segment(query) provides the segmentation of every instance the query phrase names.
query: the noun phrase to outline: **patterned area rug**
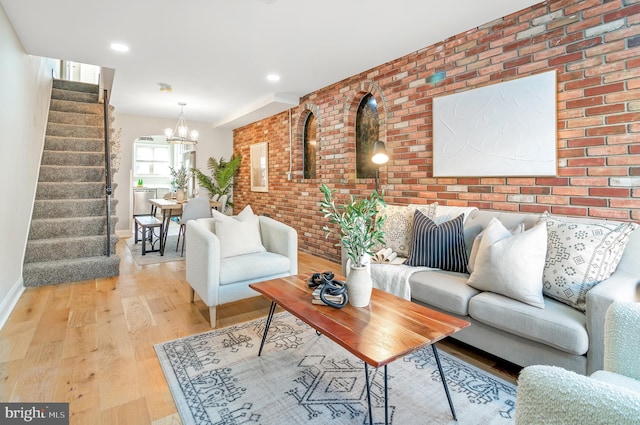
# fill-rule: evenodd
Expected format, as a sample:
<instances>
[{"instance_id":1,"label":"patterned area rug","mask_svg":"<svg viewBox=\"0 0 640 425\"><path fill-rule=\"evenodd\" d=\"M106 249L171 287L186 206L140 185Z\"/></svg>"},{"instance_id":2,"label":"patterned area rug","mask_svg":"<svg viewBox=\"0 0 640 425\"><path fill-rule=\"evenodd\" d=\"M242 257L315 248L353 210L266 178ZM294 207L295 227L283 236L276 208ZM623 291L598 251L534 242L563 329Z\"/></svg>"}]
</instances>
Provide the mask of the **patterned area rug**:
<instances>
[{"instance_id":1,"label":"patterned area rug","mask_svg":"<svg viewBox=\"0 0 640 425\"><path fill-rule=\"evenodd\" d=\"M263 319L159 344L155 348L184 425L197 424L234 425L243 424L368 424L366 389L363 363L334 342L318 334L311 328L286 312L275 315L261 357L257 356L265 323ZM398 425L425 424L454 424L431 348L427 347L388 365L389 409L390 423ZM513 424L516 387L440 350L439 354L458 417L458 424ZM373 423L384 423L384 384L382 367L372 378Z\"/></svg>"},{"instance_id":2,"label":"patterned area rug","mask_svg":"<svg viewBox=\"0 0 640 425\"><path fill-rule=\"evenodd\" d=\"M134 245L134 236L127 238L126 243L134 260L139 266L174 261L184 261L185 257L181 255L181 248L176 251L177 235L168 235L167 240L166 247L164 255L161 256L159 252L148 252L143 257L141 250L141 241Z\"/></svg>"}]
</instances>

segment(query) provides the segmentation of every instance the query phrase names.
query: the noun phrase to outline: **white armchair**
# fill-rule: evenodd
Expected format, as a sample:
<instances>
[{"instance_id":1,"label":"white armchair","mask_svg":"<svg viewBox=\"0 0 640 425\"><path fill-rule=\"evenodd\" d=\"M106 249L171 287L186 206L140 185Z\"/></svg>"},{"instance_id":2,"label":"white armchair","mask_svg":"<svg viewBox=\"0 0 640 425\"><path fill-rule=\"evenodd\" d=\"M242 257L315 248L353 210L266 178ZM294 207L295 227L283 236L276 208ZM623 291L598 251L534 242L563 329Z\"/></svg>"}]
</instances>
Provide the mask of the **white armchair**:
<instances>
[{"instance_id":1,"label":"white armchair","mask_svg":"<svg viewBox=\"0 0 640 425\"><path fill-rule=\"evenodd\" d=\"M186 258L186 279L191 287L191 303L196 292L209 308L211 327L216 328L216 309L219 305L259 295L247 286L251 283L298 274L298 246L296 230L285 224L264 216L259 216L260 241L265 250L238 255L227 256L220 239L216 234L216 218L207 218L187 221ZM234 242L236 252L238 243L243 243L245 238L238 234ZM227 220L236 220L228 216Z\"/></svg>"},{"instance_id":2,"label":"white armchair","mask_svg":"<svg viewBox=\"0 0 640 425\"><path fill-rule=\"evenodd\" d=\"M605 322L605 347L604 370L595 371L590 377L577 374L558 367L537 365L524 368L519 376L516 405L516 423L524 425L537 424L551 425L556 424L614 424L618 425L633 424L640 424L640 303L613 302L607 311Z\"/></svg>"}]
</instances>

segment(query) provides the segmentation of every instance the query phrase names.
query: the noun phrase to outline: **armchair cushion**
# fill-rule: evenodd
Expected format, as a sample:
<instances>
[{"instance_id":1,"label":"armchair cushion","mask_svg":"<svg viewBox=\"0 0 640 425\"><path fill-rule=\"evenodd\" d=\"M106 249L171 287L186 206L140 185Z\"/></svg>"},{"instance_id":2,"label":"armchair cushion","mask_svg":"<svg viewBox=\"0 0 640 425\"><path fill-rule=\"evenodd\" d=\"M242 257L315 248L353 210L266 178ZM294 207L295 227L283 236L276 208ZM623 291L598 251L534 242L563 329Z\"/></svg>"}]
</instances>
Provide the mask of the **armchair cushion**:
<instances>
[{"instance_id":1,"label":"armchair cushion","mask_svg":"<svg viewBox=\"0 0 640 425\"><path fill-rule=\"evenodd\" d=\"M231 257L222 258L220 264L220 285L224 285L236 282L252 280L260 277L276 275L283 273L287 273L291 267L291 263L288 257L270 252L261 252L245 255L239 255Z\"/></svg>"}]
</instances>

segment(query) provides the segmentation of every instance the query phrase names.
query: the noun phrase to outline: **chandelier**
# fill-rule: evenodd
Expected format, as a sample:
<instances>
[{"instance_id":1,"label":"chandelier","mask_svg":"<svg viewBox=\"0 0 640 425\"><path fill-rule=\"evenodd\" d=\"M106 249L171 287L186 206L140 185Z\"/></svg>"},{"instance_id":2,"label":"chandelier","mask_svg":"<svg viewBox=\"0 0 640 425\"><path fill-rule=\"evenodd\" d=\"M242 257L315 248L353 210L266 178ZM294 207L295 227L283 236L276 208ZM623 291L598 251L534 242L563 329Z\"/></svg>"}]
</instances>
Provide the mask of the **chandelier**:
<instances>
[{"instance_id":1,"label":"chandelier","mask_svg":"<svg viewBox=\"0 0 640 425\"><path fill-rule=\"evenodd\" d=\"M180 144L193 145L197 144L198 136L199 134L197 130L189 130L184 113L184 107L186 103L181 102L177 104L181 107L181 110L178 121L175 129L167 128L164 131L167 142L173 144Z\"/></svg>"}]
</instances>

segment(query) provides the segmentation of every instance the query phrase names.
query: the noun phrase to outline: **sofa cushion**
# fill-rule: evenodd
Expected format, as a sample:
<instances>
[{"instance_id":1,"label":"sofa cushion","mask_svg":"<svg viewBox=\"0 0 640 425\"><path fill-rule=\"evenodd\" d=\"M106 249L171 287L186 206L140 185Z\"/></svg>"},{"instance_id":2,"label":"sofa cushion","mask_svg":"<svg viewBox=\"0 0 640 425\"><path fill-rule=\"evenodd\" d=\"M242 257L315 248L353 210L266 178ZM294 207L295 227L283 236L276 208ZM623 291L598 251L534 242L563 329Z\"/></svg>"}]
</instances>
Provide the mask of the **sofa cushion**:
<instances>
[{"instance_id":1,"label":"sofa cushion","mask_svg":"<svg viewBox=\"0 0 640 425\"><path fill-rule=\"evenodd\" d=\"M420 209L428 218L434 219L437 203L428 205L411 205L407 206L393 205L388 205L381 207L378 213L381 216L386 217L382 227L384 234L385 247L393 250L399 257L407 257L408 255L411 242L415 210ZM373 251L378 251L383 246L376 246Z\"/></svg>"},{"instance_id":2,"label":"sofa cushion","mask_svg":"<svg viewBox=\"0 0 640 425\"><path fill-rule=\"evenodd\" d=\"M271 276L289 272L291 266L289 258L272 252L262 252L223 258L221 260L220 273L219 280L221 285L240 282L260 278L267 278Z\"/></svg>"},{"instance_id":3,"label":"sofa cushion","mask_svg":"<svg viewBox=\"0 0 640 425\"><path fill-rule=\"evenodd\" d=\"M634 223L609 222L602 220L587 222L582 222L560 217L550 216L546 214L541 219L546 223L548 231L548 244L546 262L543 277L543 290L546 295L583 311L586 307L586 295L589 290L602 281L608 278L615 271L627 245L631 232L638 226Z\"/></svg>"},{"instance_id":4,"label":"sofa cushion","mask_svg":"<svg viewBox=\"0 0 640 425\"><path fill-rule=\"evenodd\" d=\"M467 285L466 282L468 278L467 274L451 272L440 270L432 270L413 273L409 279L409 283L411 288L411 297L424 303L454 314L465 316L469 315L468 304L471 298L479 293L479 291Z\"/></svg>"},{"instance_id":5,"label":"sofa cushion","mask_svg":"<svg viewBox=\"0 0 640 425\"><path fill-rule=\"evenodd\" d=\"M468 258L464 243L463 222L465 216L461 215L454 219L438 225L423 214L420 210L415 210L412 244L406 264L412 266L423 266L464 273L467 271Z\"/></svg>"},{"instance_id":6,"label":"sofa cushion","mask_svg":"<svg viewBox=\"0 0 640 425\"><path fill-rule=\"evenodd\" d=\"M473 297L469 303L469 315L478 321L505 331L552 347L572 354L583 355L588 351L589 338L586 326L586 318L585 314L564 304L545 297L545 309L540 309L498 294L483 292Z\"/></svg>"},{"instance_id":7,"label":"sofa cushion","mask_svg":"<svg viewBox=\"0 0 640 425\"><path fill-rule=\"evenodd\" d=\"M481 240L474 268L467 283L477 289L501 294L539 308L544 308L542 289L542 275L545 263L547 240L546 226L542 224L537 225L527 231L514 235L495 217L488 225Z\"/></svg>"}]
</instances>

